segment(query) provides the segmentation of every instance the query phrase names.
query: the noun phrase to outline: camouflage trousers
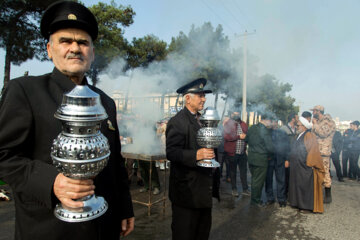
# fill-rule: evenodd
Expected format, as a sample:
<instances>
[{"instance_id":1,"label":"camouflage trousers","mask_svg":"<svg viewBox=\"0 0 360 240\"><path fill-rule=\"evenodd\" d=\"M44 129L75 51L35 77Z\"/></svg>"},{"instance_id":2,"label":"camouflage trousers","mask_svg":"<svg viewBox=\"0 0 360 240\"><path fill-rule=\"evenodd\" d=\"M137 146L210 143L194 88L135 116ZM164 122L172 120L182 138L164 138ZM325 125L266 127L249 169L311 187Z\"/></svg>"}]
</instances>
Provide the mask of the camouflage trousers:
<instances>
[{"instance_id":1,"label":"camouflage trousers","mask_svg":"<svg viewBox=\"0 0 360 240\"><path fill-rule=\"evenodd\" d=\"M329 188L331 187L331 183L330 170L330 156L321 156L323 161L325 173L323 185L324 187Z\"/></svg>"}]
</instances>

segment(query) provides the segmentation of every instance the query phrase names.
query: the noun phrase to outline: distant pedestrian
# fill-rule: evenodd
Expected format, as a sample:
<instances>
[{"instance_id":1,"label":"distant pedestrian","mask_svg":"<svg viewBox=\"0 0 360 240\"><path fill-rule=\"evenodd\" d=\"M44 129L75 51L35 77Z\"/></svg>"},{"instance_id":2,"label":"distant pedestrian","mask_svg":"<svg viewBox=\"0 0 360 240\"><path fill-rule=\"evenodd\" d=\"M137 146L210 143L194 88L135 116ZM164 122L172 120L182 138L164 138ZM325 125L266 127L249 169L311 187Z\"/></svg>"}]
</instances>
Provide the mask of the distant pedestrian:
<instances>
[{"instance_id":1,"label":"distant pedestrian","mask_svg":"<svg viewBox=\"0 0 360 240\"><path fill-rule=\"evenodd\" d=\"M271 125L271 121L270 117L266 115L262 115L259 123L250 127L246 136L245 140L248 144L248 159L249 167L251 174L251 204L258 206L262 205L261 204L261 193L265 182L268 164L269 157L274 151L273 143L271 137L270 129Z\"/></svg>"},{"instance_id":2,"label":"distant pedestrian","mask_svg":"<svg viewBox=\"0 0 360 240\"><path fill-rule=\"evenodd\" d=\"M360 180L360 175L358 163L359 156L360 150L360 131L359 127L360 123L359 121L354 121L353 123L352 121L353 128L353 132L351 136L350 137L349 151L350 167L350 173L352 177L351 179L356 180L357 177L359 182Z\"/></svg>"},{"instance_id":3,"label":"distant pedestrian","mask_svg":"<svg viewBox=\"0 0 360 240\"><path fill-rule=\"evenodd\" d=\"M290 166L289 197L290 206L299 208L302 211L324 212L323 203L322 184L324 176L324 168L317 141L315 135L310 130L312 125L304 118L300 116L298 123L297 122L298 128L297 129L299 134L291 149L290 160Z\"/></svg>"},{"instance_id":4,"label":"distant pedestrian","mask_svg":"<svg viewBox=\"0 0 360 240\"><path fill-rule=\"evenodd\" d=\"M351 169L351 165L349 160L350 158L350 148L352 147L351 144L351 136L353 135L354 129L353 131L354 127L353 122L350 123L350 128L346 130L345 131L343 135L343 144L342 159L343 177L347 177L352 178L353 176L351 175L353 171ZM349 169L348 166L348 162L349 164Z\"/></svg>"},{"instance_id":5,"label":"distant pedestrian","mask_svg":"<svg viewBox=\"0 0 360 240\"><path fill-rule=\"evenodd\" d=\"M285 161L287 158L290 151L290 143L287 134L283 131L278 128L278 122L276 119L273 123L273 129L271 130L272 134L271 135L274 147L274 152L271 157L268 163L267 173L266 178L265 190L267 198L267 205L275 203L274 191L273 186L273 179L275 173L276 185L276 196L280 207L285 207L287 198L286 196L285 173Z\"/></svg>"},{"instance_id":6,"label":"distant pedestrian","mask_svg":"<svg viewBox=\"0 0 360 240\"><path fill-rule=\"evenodd\" d=\"M295 140L297 135L296 126L298 119L298 115L294 113L289 114L287 121L288 120L287 124L282 125L280 128L281 131L285 132L288 138L287 139L287 143L284 144L289 144L289 146L291 146ZM289 180L290 171L289 160L289 156L290 152L288 152L285 156L285 195L287 199L288 194Z\"/></svg>"},{"instance_id":7,"label":"distant pedestrian","mask_svg":"<svg viewBox=\"0 0 360 240\"><path fill-rule=\"evenodd\" d=\"M246 142L244 141L248 128L247 124L241 120L240 113L235 111L231 114L231 118L225 123L224 128L224 146L225 156L230 166L230 176L232 188L232 195L236 197L239 196L236 184L236 176L237 168L239 168L241 182L242 184L242 195L251 195L248 189L247 178L247 165L248 163L246 151Z\"/></svg>"},{"instance_id":8,"label":"distant pedestrian","mask_svg":"<svg viewBox=\"0 0 360 240\"><path fill-rule=\"evenodd\" d=\"M343 178L340 163L340 152L342 151L343 139L341 133L338 131L336 131L333 138L333 141L331 153L331 158L333 163L336 170L336 174L339 182L343 182L344 181Z\"/></svg>"},{"instance_id":9,"label":"distant pedestrian","mask_svg":"<svg viewBox=\"0 0 360 240\"><path fill-rule=\"evenodd\" d=\"M215 159L219 162L220 166L220 177L223 178L224 181L231 182L230 177L230 168L228 160L225 156L225 152L224 148L225 140L223 137L221 144L218 146L216 155L217 159ZM229 119L229 117L225 116L221 124L219 124L219 129L222 133L224 137L224 127L223 127L225 124ZM225 165L225 173L223 177L223 171Z\"/></svg>"},{"instance_id":10,"label":"distant pedestrian","mask_svg":"<svg viewBox=\"0 0 360 240\"><path fill-rule=\"evenodd\" d=\"M330 158L332 146L332 142L333 138L336 128L335 122L334 122L329 114L324 114L324 107L319 105L318 105L311 109L313 112L313 126L312 131L315 135L319 145L319 149L322 157L325 170L324 186L325 188L325 196L324 203L331 203L332 199L331 194L331 188L330 165Z\"/></svg>"}]
</instances>

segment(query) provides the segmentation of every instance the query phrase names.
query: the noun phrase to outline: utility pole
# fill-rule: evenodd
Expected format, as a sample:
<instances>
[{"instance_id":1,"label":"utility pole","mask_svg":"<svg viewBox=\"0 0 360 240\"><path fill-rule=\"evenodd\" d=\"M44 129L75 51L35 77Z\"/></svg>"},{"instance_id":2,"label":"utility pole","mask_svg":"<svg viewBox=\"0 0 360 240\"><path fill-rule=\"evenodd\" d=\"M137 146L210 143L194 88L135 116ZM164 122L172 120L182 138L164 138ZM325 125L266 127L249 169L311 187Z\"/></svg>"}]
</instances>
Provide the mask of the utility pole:
<instances>
[{"instance_id":1,"label":"utility pole","mask_svg":"<svg viewBox=\"0 0 360 240\"><path fill-rule=\"evenodd\" d=\"M240 37L244 36L244 46L243 50L244 54L244 60L243 79L243 90L242 95L243 93L242 102L242 120L246 122L247 122L247 107L246 109L247 103L247 37L248 35L252 35L256 33L256 30L253 31L255 32L249 33L247 31L247 29L244 34L237 35Z\"/></svg>"}]
</instances>

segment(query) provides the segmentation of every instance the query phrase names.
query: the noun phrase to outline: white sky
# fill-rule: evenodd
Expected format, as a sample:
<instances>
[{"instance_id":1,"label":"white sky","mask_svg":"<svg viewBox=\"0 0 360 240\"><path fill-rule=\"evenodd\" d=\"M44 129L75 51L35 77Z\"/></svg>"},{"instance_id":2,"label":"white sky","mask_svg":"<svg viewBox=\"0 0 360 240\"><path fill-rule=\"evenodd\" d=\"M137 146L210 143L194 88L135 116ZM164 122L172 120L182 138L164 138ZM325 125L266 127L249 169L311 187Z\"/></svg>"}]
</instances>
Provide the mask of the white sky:
<instances>
[{"instance_id":1,"label":"white sky","mask_svg":"<svg viewBox=\"0 0 360 240\"><path fill-rule=\"evenodd\" d=\"M257 33L248 37L248 49L249 53L258 57L259 75L268 73L273 75L282 82L287 82L293 85L293 89L290 94L295 98L303 111L320 104L325 106L325 111L342 120L360 120L359 104L360 100L360 84L358 80L360 73L360 33L359 29L360 19L360 0L304 0L300 1L290 0L187 0L176 1L166 0L130 0L116 2L125 5L130 4L136 13L133 25L125 29L125 35L130 42L133 37L142 37L148 34L152 34L169 43L181 30L187 35L192 23L199 27L205 22L211 22L215 28L220 23L224 29L224 33L231 39L233 46L243 46L243 39L235 36L235 34L243 34L245 30ZM43 74L52 70L53 66L50 62L41 63L33 60L18 66L11 66L11 78L20 77L26 70L32 75ZM5 54L1 48L0 53L0 68L4 69ZM4 71L0 71L0 87L2 87ZM89 6L99 1L84 1Z\"/></svg>"}]
</instances>

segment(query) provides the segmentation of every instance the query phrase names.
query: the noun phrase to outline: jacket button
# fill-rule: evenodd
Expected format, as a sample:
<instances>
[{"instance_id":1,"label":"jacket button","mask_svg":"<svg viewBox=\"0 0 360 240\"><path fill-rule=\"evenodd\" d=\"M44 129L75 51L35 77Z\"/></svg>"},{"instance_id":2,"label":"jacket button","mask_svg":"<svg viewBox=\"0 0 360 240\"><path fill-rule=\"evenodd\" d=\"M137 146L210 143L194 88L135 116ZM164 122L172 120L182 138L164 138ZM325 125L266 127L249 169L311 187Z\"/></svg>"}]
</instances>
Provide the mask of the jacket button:
<instances>
[{"instance_id":1,"label":"jacket button","mask_svg":"<svg viewBox=\"0 0 360 240\"><path fill-rule=\"evenodd\" d=\"M209 189L212 190L212 186L210 186Z\"/></svg>"}]
</instances>

